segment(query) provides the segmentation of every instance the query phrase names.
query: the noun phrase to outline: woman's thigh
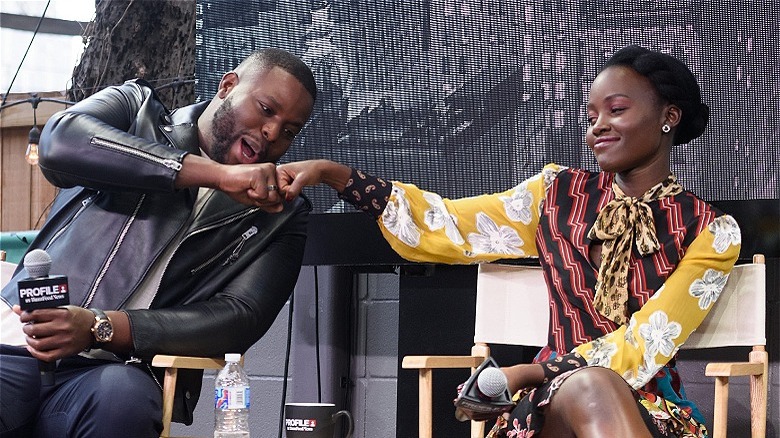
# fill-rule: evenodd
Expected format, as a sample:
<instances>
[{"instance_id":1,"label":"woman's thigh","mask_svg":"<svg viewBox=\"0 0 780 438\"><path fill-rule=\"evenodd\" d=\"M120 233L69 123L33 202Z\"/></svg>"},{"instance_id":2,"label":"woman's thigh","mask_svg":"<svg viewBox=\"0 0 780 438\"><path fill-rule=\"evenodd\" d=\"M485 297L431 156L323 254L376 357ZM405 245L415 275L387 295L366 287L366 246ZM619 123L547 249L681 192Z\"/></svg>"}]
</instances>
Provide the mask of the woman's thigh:
<instances>
[{"instance_id":1,"label":"woman's thigh","mask_svg":"<svg viewBox=\"0 0 780 438\"><path fill-rule=\"evenodd\" d=\"M610 369L598 367L588 367L577 371L567 378L561 385L545 408L545 421L540 438L550 437L599 436L619 436L648 437L652 436L645 422L635 395L622 377Z\"/></svg>"}]
</instances>

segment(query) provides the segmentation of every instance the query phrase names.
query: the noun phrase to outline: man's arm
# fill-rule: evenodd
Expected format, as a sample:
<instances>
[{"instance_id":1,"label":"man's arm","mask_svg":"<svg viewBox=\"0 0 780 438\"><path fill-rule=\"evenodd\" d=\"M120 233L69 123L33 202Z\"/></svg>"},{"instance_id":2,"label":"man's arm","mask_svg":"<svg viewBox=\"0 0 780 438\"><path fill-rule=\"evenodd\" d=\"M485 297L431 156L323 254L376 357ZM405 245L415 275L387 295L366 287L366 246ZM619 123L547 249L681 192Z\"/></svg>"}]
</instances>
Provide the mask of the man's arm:
<instances>
[{"instance_id":1,"label":"man's arm","mask_svg":"<svg viewBox=\"0 0 780 438\"><path fill-rule=\"evenodd\" d=\"M242 250L242 259L246 261L232 278L210 299L189 304L157 309L145 309L105 312L114 326L114 339L100 348L123 356L131 355L144 359L150 359L157 353L188 355L216 356L229 352L244 352L266 332L289 297L297 281L302 261L307 229L308 208L303 200L297 200L292 215L270 241ZM89 328L95 323L92 311L76 306L66 308L38 309L33 312L21 312L16 305L15 310L24 326L23 330L27 337L28 349L34 357L47 362L76 354L93 345L93 338ZM233 269L229 266L218 269Z\"/></svg>"},{"instance_id":2,"label":"man's arm","mask_svg":"<svg viewBox=\"0 0 780 438\"><path fill-rule=\"evenodd\" d=\"M289 297L297 281L303 257L308 221L307 208L302 200L296 200L296 212L272 240L269 245L259 244L246 254L246 245L242 251L242 258L247 257L248 263L240 268L240 272L208 300L167 308L147 310L128 310L133 337L133 355L143 359L148 359L159 353L169 354L214 356L230 352L244 352L268 330Z\"/></svg>"},{"instance_id":3,"label":"man's arm","mask_svg":"<svg viewBox=\"0 0 780 438\"><path fill-rule=\"evenodd\" d=\"M275 213L283 210L282 197L279 191L270 188L277 185L276 174L276 166L272 163L262 163L247 165L243 164L227 165L218 163L208 158L189 154L184 157L181 169L176 177L175 188L198 187L204 187L213 188L224 192L237 202L247 205L259 207L265 211Z\"/></svg>"},{"instance_id":4,"label":"man's arm","mask_svg":"<svg viewBox=\"0 0 780 438\"><path fill-rule=\"evenodd\" d=\"M169 192L174 190L174 181L186 151L174 148L160 142L157 131L160 120L152 120L167 114L165 108L151 96L153 92L150 88L134 82L129 82L120 86L107 88L67 109L52 116L43 128L40 145L40 167L45 177L56 186L65 188L79 186L100 190L122 191ZM139 120L138 114L142 109L151 118Z\"/></svg>"},{"instance_id":5,"label":"man's arm","mask_svg":"<svg viewBox=\"0 0 780 438\"><path fill-rule=\"evenodd\" d=\"M107 88L70 108L54 115L45 126L41 141L41 153L40 168L49 181L59 187L81 186L99 190L149 192L166 192L189 187L209 187L225 192L238 202L273 212L282 211L281 196L274 190L267 189L276 184L275 166L270 162L250 165L225 165L154 140L159 127L157 120L138 120L142 105L150 117L167 113L162 104L153 98L151 89L131 81L120 86ZM192 150L198 149L198 145L185 145Z\"/></svg>"}]
</instances>

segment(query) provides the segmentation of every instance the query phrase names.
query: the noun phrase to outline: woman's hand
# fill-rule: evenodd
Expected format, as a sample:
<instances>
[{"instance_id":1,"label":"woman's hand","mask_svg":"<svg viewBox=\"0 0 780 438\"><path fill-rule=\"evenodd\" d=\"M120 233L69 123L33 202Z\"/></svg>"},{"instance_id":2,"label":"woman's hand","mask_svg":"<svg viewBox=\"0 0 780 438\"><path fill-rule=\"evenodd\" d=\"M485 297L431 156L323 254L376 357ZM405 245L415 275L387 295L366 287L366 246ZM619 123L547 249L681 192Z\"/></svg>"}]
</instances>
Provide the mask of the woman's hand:
<instances>
[{"instance_id":1,"label":"woman's hand","mask_svg":"<svg viewBox=\"0 0 780 438\"><path fill-rule=\"evenodd\" d=\"M507 379L507 384L510 394L513 394L522 389L541 385L544 380L544 370L541 364L519 364L513 366L501 368Z\"/></svg>"},{"instance_id":2,"label":"woman's hand","mask_svg":"<svg viewBox=\"0 0 780 438\"><path fill-rule=\"evenodd\" d=\"M322 160L312 160L288 163L277 167L277 179L280 191L285 194L285 199L290 200L299 195L304 187L324 183L328 185L338 192L343 191L349 180L352 171L350 167L336 162L320 159Z\"/></svg>"}]
</instances>

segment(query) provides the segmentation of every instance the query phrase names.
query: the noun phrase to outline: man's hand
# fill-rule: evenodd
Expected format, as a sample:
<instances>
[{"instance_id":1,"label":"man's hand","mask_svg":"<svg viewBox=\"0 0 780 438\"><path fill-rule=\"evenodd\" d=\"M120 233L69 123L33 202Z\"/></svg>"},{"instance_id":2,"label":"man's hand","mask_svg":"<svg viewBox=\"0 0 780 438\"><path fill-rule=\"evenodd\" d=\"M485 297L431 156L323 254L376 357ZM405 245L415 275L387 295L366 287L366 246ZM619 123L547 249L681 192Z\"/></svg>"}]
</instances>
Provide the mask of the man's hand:
<instances>
[{"instance_id":1,"label":"man's hand","mask_svg":"<svg viewBox=\"0 0 780 438\"><path fill-rule=\"evenodd\" d=\"M276 177L277 173L276 166L270 163L254 164L223 165L223 175L219 181L217 189L224 192L237 202L248 205L258 207L265 211L273 213L283 211L282 199Z\"/></svg>"},{"instance_id":2,"label":"man's hand","mask_svg":"<svg viewBox=\"0 0 780 438\"><path fill-rule=\"evenodd\" d=\"M24 324L23 331L26 335L27 349L33 357L48 362L77 354L92 345L93 337L90 329L95 319L92 311L76 306L68 306L53 308L36 309L31 311L22 311L17 304L13 309L20 317L20 321Z\"/></svg>"},{"instance_id":3,"label":"man's hand","mask_svg":"<svg viewBox=\"0 0 780 438\"><path fill-rule=\"evenodd\" d=\"M278 185L276 181L276 166L272 163L242 164L220 164L206 157L189 154L185 157L176 179L176 188L207 187L222 191L239 203L260 208L271 213L279 212L283 209L282 196L278 190Z\"/></svg>"}]
</instances>

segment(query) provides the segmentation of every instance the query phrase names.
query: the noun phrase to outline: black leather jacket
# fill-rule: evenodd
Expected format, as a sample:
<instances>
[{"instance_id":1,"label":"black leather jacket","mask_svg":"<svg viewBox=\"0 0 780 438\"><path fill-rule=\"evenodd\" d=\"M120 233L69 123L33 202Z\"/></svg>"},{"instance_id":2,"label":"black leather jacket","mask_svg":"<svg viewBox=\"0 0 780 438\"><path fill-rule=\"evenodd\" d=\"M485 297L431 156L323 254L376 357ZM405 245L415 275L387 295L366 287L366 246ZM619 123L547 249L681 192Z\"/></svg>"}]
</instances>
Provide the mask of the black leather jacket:
<instances>
[{"instance_id":1,"label":"black leather jacket","mask_svg":"<svg viewBox=\"0 0 780 438\"><path fill-rule=\"evenodd\" d=\"M121 309L154 263L188 219L198 190L174 190L174 180L186 153L200 154L196 123L207 102L168 112L156 97L153 90L141 81L130 81L120 86L109 88L53 116L43 129L40 147L40 167L47 179L61 189L45 224L29 249L44 248L52 257L51 273L68 275L71 304L106 309ZM194 223L189 226L166 268L150 310L128 310L134 345L132 356L148 362L157 353L185 355L220 356L227 352L244 352L265 333L292 292L299 273L305 242L309 203L301 197L287 204L281 213L271 214L236 203L222 192L214 191ZM190 424L200 389L202 372L181 370L173 420ZM16 290L10 285L3 290L3 299L16 303ZM22 268L10 283L27 276Z\"/></svg>"}]
</instances>

